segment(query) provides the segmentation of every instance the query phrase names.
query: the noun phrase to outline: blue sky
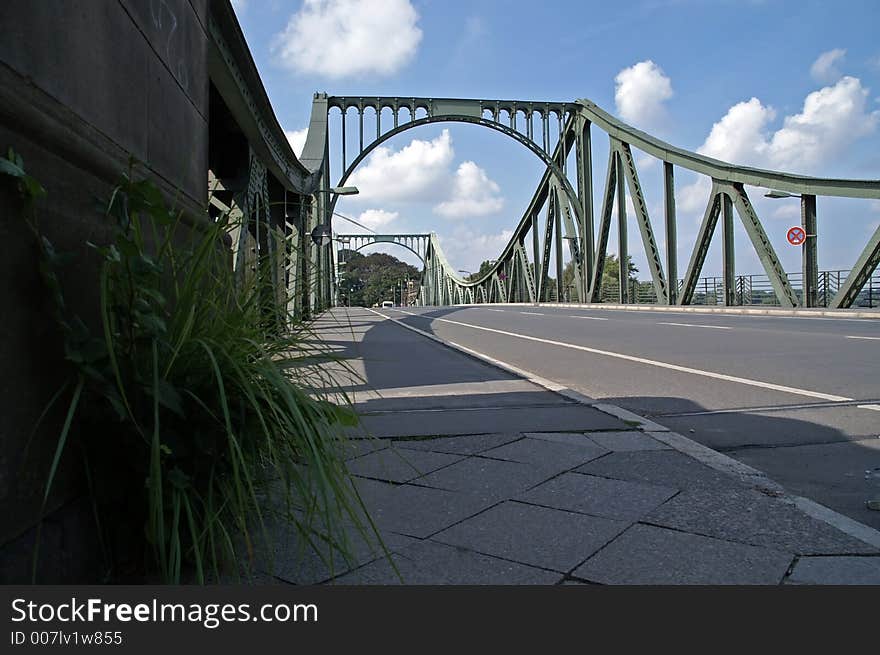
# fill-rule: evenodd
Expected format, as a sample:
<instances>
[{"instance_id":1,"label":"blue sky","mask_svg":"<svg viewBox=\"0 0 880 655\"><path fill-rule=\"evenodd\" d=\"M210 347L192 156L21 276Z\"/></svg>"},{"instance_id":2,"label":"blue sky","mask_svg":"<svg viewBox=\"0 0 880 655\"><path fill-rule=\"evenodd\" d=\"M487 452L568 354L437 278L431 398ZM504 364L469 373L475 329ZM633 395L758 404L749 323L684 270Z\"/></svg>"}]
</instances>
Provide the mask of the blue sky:
<instances>
[{"instance_id":1,"label":"blue sky","mask_svg":"<svg viewBox=\"0 0 880 655\"><path fill-rule=\"evenodd\" d=\"M313 93L556 100L589 99L626 121L675 145L737 163L825 177L880 178L880 43L876 40L880 2L792 2L768 0L647 0L640 2L521 2L514 0L234 0L234 6L277 116L297 149L308 121ZM539 160L518 143L490 130L458 124L440 124L407 131L391 140L354 174L362 195L341 199L337 211L386 232L437 232L454 267L469 270L498 255L529 201L543 168ZM849 268L880 220L880 202L819 199L820 268ZM798 200L768 200L755 188L749 193L786 270L799 271L800 251L784 242L787 228L799 222ZM677 179L680 275L686 267L708 191L707 181L681 171ZM658 237L662 231L660 167L655 159L635 153L648 205ZM762 272L743 229L736 228L737 272ZM594 136L594 186L602 187L607 157L607 139ZM629 248L644 278L648 276L639 235L630 211ZM703 269L706 275L720 272L719 235ZM398 258L412 260L403 249L387 249ZM337 155L332 161L334 180L340 174ZM337 219L337 231L353 227Z\"/></svg>"}]
</instances>

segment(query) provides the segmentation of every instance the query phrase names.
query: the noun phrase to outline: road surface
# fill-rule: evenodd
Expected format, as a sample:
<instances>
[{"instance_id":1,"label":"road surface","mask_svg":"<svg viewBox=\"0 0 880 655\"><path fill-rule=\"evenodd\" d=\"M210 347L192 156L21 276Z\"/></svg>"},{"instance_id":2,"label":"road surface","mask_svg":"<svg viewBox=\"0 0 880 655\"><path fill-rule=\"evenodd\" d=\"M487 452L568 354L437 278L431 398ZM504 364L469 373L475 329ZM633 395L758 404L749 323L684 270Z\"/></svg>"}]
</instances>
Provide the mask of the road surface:
<instances>
[{"instance_id":1,"label":"road surface","mask_svg":"<svg viewBox=\"0 0 880 655\"><path fill-rule=\"evenodd\" d=\"M880 528L880 512L867 510L865 500L880 497L880 479L865 480L865 471L880 466L880 320L812 318L538 307L524 305L515 307L434 307L383 309L379 311L417 328L564 385L593 398L617 404L761 470L788 488L875 528Z\"/></svg>"}]
</instances>

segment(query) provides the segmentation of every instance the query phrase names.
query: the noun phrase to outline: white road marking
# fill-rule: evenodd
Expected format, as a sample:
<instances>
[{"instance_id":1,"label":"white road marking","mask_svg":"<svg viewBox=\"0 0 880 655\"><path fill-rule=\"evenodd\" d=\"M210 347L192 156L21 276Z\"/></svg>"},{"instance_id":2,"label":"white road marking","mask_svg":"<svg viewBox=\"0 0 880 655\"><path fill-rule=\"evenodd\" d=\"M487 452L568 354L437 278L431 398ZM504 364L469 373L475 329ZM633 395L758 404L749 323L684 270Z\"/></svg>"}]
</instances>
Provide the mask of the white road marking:
<instances>
[{"instance_id":1,"label":"white road marking","mask_svg":"<svg viewBox=\"0 0 880 655\"><path fill-rule=\"evenodd\" d=\"M731 327L721 326L708 325L694 324L683 323L665 322L659 322L656 324L661 325L675 326L703 328L728 330L732 329Z\"/></svg>"},{"instance_id":2,"label":"white road marking","mask_svg":"<svg viewBox=\"0 0 880 655\"><path fill-rule=\"evenodd\" d=\"M615 352L602 350L574 344L546 339L442 318L433 318L432 320L447 323L535 342L571 349L676 371L761 388L830 401L851 401L855 399L820 392L718 373L624 354ZM415 316L420 316L409 312L403 312Z\"/></svg>"},{"instance_id":3,"label":"white road marking","mask_svg":"<svg viewBox=\"0 0 880 655\"><path fill-rule=\"evenodd\" d=\"M525 312L521 312L522 314L535 315L541 316L545 316L546 314L535 312L527 312L523 311Z\"/></svg>"},{"instance_id":4,"label":"white road marking","mask_svg":"<svg viewBox=\"0 0 880 655\"><path fill-rule=\"evenodd\" d=\"M505 310L495 309L487 309L487 311L498 312L505 312Z\"/></svg>"},{"instance_id":5,"label":"white road marking","mask_svg":"<svg viewBox=\"0 0 880 655\"><path fill-rule=\"evenodd\" d=\"M608 318L585 316L566 315L564 316L571 317L581 319L592 320L605 321L609 320Z\"/></svg>"},{"instance_id":6,"label":"white road marking","mask_svg":"<svg viewBox=\"0 0 880 655\"><path fill-rule=\"evenodd\" d=\"M880 337L864 336L847 336L845 338L850 339L854 339L873 340L880 340Z\"/></svg>"},{"instance_id":7,"label":"white road marking","mask_svg":"<svg viewBox=\"0 0 880 655\"><path fill-rule=\"evenodd\" d=\"M865 405L859 405L856 407L863 409L873 410L876 411L880 411L880 405L876 404L867 404Z\"/></svg>"}]
</instances>

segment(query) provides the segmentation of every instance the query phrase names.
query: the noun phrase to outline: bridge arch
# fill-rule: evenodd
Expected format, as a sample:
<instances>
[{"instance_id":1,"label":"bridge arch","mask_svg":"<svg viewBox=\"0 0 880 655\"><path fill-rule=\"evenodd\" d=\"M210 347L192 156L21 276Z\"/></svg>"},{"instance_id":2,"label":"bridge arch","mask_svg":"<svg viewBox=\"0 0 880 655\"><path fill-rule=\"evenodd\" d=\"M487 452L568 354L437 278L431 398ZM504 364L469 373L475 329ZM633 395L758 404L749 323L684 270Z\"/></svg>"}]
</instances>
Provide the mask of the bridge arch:
<instances>
[{"instance_id":1,"label":"bridge arch","mask_svg":"<svg viewBox=\"0 0 880 655\"><path fill-rule=\"evenodd\" d=\"M412 129L436 123L455 122L482 126L504 134L523 145L540 159L552 173L560 187L566 195L579 221L581 220L582 208L570 181L553 157L528 136L511 127L484 118L458 114L446 114L419 118L393 128L377 137L363 149L348 166L336 185L343 187L359 165L378 147L395 136ZM330 201L330 211L334 212L339 196L333 196ZM561 122L562 110L557 110ZM348 108L341 109L344 113Z\"/></svg>"},{"instance_id":2,"label":"bridge arch","mask_svg":"<svg viewBox=\"0 0 880 655\"><path fill-rule=\"evenodd\" d=\"M353 252L357 252L367 247L375 245L385 244L389 244L405 248L417 256L422 263L423 270L425 266L425 257L413 248L403 243L390 240L375 240L373 241L369 241L355 247L346 247L345 249Z\"/></svg>"}]
</instances>

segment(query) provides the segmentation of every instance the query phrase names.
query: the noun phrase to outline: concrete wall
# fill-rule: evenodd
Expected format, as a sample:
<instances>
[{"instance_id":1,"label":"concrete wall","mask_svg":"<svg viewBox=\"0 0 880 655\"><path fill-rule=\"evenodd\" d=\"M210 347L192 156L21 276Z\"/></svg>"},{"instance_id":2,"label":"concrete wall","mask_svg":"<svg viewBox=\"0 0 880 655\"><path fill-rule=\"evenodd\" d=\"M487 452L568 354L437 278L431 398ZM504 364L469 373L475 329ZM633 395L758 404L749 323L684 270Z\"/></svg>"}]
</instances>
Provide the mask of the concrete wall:
<instances>
[{"instance_id":1,"label":"concrete wall","mask_svg":"<svg viewBox=\"0 0 880 655\"><path fill-rule=\"evenodd\" d=\"M93 322L97 315L96 264L84 242L105 240L107 231L95 203L106 198L131 156L145 163L154 177L170 196L179 191L182 206L198 212L207 197L208 113L208 0L66 0L62 2L6 0L0 3L0 152L12 147L24 157L27 170L45 185L49 196L37 206L41 227L58 248L78 255L65 276L66 293L75 311ZM0 324L0 517L0 583L29 580L29 557L45 479L62 415L55 411L35 435L25 459L24 450L40 412L65 378L60 342L38 272L36 248L22 221L20 202L7 180L0 180L0 241L5 246L0 261L0 297L3 309ZM53 561L42 573L46 582L94 581L97 562L90 511L82 506L81 463L76 452L68 452L49 508L51 514L43 529L44 559Z\"/></svg>"}]
</instances>

